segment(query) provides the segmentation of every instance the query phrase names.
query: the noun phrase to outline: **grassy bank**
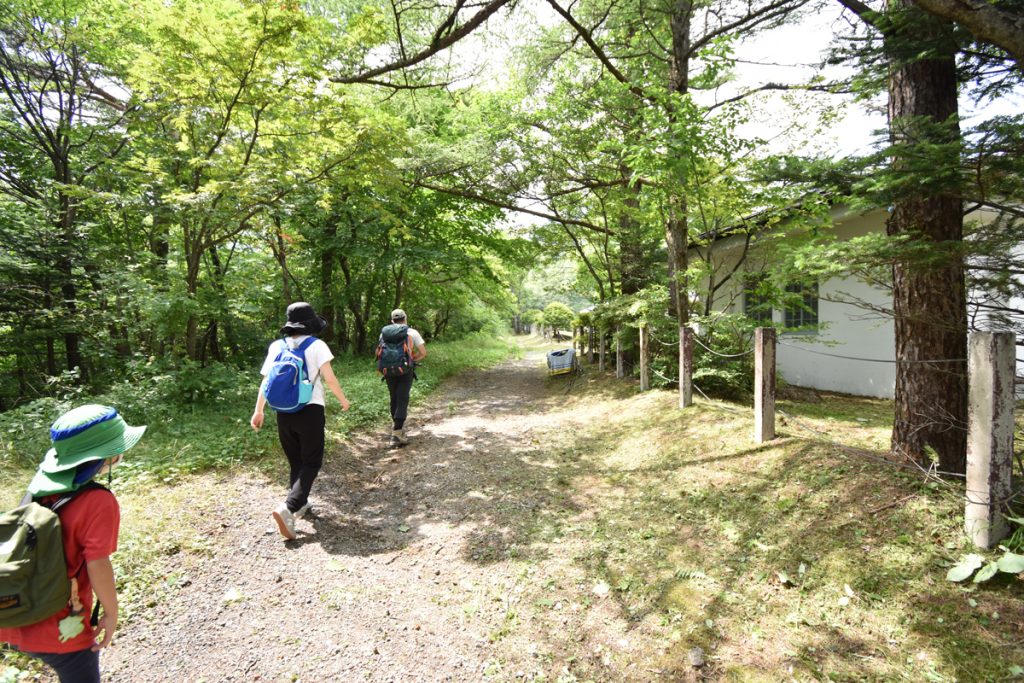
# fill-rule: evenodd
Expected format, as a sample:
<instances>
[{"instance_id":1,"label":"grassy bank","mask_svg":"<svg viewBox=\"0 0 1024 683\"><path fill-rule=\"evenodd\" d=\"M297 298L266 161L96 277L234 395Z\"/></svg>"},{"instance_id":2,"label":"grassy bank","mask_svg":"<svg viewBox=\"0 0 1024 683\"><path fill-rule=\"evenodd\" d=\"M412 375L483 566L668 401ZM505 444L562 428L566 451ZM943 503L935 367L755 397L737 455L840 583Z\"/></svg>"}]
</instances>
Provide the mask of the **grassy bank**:
<instances>
[{"instance_id":1,"label":"grassy bank","mask_svg":"<svg viewBox=\"0 0 1024 683\"><path fill-rule=\"evenodd\" d=\"M602 680L603 671L636 670L638 680L667 680L687 669L690 650L700 647L706 660L701 680L746 681L1024 681L1024 580L1005 574L983 584L947 582L946 571L972 548L963 530L964 484L927 481L920 474L883 463L891 425L890 402L837 396L780 402L779 437L769 444L754 444L751 408L730 403L703 401L680 413L671 390L636 394L635 385L592 373L557 408L558 428L536 437L545 447L523 458L545 465L531 469L521 491L504 498L494 516L505 533L494 546L474 549L491 560L521 562L523 576L541 572L555 554L568 560L566 571L526 590L517 616L527 631L568 632L563 643L548 643L552 671L564 664L573 681ZM608 599L629 630L604 652L605 662L582 655L565 614L593 614L599 603L608 615ZM510 680L498 658L493 680ZM517 514L526 504L537 511L527 520ZM501 637L516 638L515 628Z\"/></svg>"}]
</instances>

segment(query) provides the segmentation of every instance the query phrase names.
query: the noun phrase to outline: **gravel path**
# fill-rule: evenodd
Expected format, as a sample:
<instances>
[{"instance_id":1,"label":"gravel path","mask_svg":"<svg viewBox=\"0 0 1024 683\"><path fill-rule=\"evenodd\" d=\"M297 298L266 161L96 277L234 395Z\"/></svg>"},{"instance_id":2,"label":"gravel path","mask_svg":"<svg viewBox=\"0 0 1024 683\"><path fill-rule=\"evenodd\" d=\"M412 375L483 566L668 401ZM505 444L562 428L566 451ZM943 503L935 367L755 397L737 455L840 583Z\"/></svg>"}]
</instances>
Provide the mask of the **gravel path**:
<instances>
[{"instance_id":1,"label":"gravel path","mask_svg":"<svg viewBox=\"0 0 1024 683\"><path fill-rule=\"evenodd\" d=\"M572 413L562 410L564 381L547 381L540 350L488 370L467 372L446 384L411 414L411 445L397 451L383 448L383 432L359 435L342 450L330 455L312 494L315 516L297 523L298 540L286 543L280 538L269 514L279 493L263 479L242 476L217 480L225 495L205 513L198 533L209 538L209 553L182 552L168 559L169 590L121 630L114 647L102 656L106 679L113 682L186 681L380 681L577 680L568 667L585 665L588 657L610 669L599 680L676 680L635 674L608 654L629 628L611 607L598 605L582 614L542 600L545 609L530 609L536 589L585 582L570 557L534 541L546 520L579 514L578 503L557 479L573 463L545 464L544 433L572 428Z\"/></svg>"}]
</instances>

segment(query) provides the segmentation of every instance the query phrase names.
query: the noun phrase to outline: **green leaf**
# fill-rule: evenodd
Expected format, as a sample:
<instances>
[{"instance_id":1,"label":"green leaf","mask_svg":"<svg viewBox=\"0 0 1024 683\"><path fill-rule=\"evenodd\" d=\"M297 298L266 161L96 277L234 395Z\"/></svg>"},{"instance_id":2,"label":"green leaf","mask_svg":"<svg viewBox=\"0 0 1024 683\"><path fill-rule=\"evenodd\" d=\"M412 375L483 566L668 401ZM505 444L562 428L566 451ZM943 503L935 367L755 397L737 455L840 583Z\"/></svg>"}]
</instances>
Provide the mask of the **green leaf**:
<instances>
[{"instance_id":1,"label":"green leaf","mask_svg":"<svg viewBox=\"0 0 1024 683\"><path fill-rule=\"evenodd\" d=\"M984 560L982 556L975 554L970 554L961 559L960 563L950 569L946 576L947 580L954 582L961 582L968 578L983 564Z\"/></svg>"},{"instance_id":2,"label":"green leaf","mask_svg":"<svg viewBox=\"0 0 1024 683\"><path fill-rule=\"evenodd\" d=\"M976 574L973 580L974 583L980 583L991 579L998 571L998 567L996 562L989 562Z\"/></svg>"},{"instance_id":3,"label":"green leaf","mask_svg":"<svg viewBox=\"0 0 1024 683\"><path fill-rule=\"evenodd\" d=\"M67 642L80 634L85 630L84 619L83 615L73 616L70 615L59 621L58 625L59 631L59 638L60 642Z\"/></svg>"},{"instance_id":4,"label":"green leaf","mask_svg":"<svg viewBox=\"0 0 1024 683\"><path fill-rule=\"evenodd\" d=\"M997 561L998 570L1005 573L1016 574L1024 572L1024 555L1016 554L1008 551L1003 557Z\"/></svg>"}]
</instances>

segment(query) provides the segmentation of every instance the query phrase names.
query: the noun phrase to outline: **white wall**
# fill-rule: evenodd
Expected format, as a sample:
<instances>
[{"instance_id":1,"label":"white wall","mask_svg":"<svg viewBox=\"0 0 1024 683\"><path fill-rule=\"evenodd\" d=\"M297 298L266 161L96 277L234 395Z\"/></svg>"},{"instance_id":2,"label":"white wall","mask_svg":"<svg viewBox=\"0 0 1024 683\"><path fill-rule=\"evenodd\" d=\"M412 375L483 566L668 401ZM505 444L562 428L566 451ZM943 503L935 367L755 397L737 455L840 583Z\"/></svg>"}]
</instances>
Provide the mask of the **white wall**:
<instances>
[{"instance_id":1,"label":"white wall","mask_svg":"<svg viewBox=\"0 0 1024 683\"><path fill-rule=\"evenodd\" d=\"M819 282L819 333L784 333L780 335L777 353L777 372L785 381L795 385L857 395L890 398L894 395L895 373L895 349L894 326L891 318L870 309L872 305L884 309L892 309L891 295L888 291L852 277L845 277ZM876 210L865 214L834 214L836 234L839 239L845 240L885 229L886 211ZM844 302L863 302L866 306Z\"/></svg>"},{"instance_id":2,"label":"white wall","mask_svg":"<svg viewBox=\"0 0 1024 683\"><path fill-rule=\"evenodd\" d=\"M785 381L794 385L857 395L890 398L894 395L895 375L895 335L892 319L881 312L871 310L872 305L887 311L892 308L891 291L852 277L842 277L819 283L819 332L781 333L777 353L777 373ZM864 214L847 213L842 209L835 209L833 217L837 238L844 240L884 230L887 212L879 208ZM742 295L736 293L740 285L738 280L722 288L715 307L718 311L727 307L731 313L743 313ZM733 237L715 245L715 262L728 270L741 253L741 243ZM1017 376L1024 375L1024 351L1018 350ZM992 326L984 315L973 319L978 328L985 329ZM784 314L778 308L773 313L774 322L781 326ZM751 263L759 262L755 243L748 258ZM1014 300L1005 303L1012 307L1024 309L1024 302ZM981 220L991 220L991 216L980 216ZM846 302L862 302L866 306Z\"/></svg>"},{"instance_id":3,"label":"white wall","mask_svg":"<svg viewBox=\"0 0 1024 683\"><path fill-rule=\"evenodd\" d=\"M886 292L851 278L836 278L819 284L819 330L818 334L784 333L779 335L777 353L777 374L789 384L857 395L891 398L894 392L895 373L894 328L892 320L857 306L829 300L855 297L865 302L885 307L891 306L891 301ZM833 356L844 356L891 362L872 362L838 358Z\"/></svg>"}]
</instances>

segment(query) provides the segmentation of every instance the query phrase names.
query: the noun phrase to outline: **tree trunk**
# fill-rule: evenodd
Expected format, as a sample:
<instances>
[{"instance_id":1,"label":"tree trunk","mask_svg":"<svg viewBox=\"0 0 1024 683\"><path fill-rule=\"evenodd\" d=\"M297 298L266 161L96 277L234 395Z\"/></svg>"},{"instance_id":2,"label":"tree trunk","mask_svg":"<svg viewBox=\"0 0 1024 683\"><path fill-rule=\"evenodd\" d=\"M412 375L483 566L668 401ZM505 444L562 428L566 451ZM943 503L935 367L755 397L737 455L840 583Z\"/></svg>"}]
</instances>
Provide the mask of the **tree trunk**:
<instances>
[{"instance_id":1,"label":"tree trunk","mask_svg":"<svg viewBox=\"0 0 1024 683\"><path fill-rule=\"evenodd\" d=\"M897 367L895 390L895 413L892 441L893 452L928 466L934 451L940 470L965 473L967 408L966 357L967 322L964 270L958 244L963 238L962 202L956 187L925 187L923 179L896 198L887 227L889 235L908 235L917 246L929 246L927 263L911 258L897 259L893 267L893 286ZM889 11L904 11L915 18L910 25L887 39L892 64L889 80L889 119L891 143L902 148L894 157L893 168L906 181L925 159L938 146L954 147L959 140L955 46L950 23L928 17L904 0L890 0ZM943 161L957 164L956 153ZM916 59L927 50L931 59Z\"/></svg>"},{"instance_id":2,"label":"tree trunk","mask_svg":"<svg viewBox=\"0 0 1024 683\"><path fill-rule=\"evenodd\" d=\"M334 336L340 352L348 352L351 344L348 328L346 312L344 306L336 306L335 329Z\"/></svg>"},{"instance_id":3,"label":"tree trunk","mask_svg":"<svg viewBox=\"0 0 1024 683\"><path fill-rule=\"evenodd\" d=\"M61 253L56 264L62 278L61 291L64 306L67 316L65 323L64 339L67 370L79 370L79 382L86 381L87 375L80 349L80 336L77 330L80 323L78 319L77 288L74 279L74 267L75 261L73 252L76 239L75 226L76 205L72 198L61 192L58 197L59 215L59 228L61 236ZM61 182L69 183L71 179L65 170L58 169L58 175Z\"/></svg>"},{"instance_id":4,"label":"tree trunk","mask_svg":"<svg viewBox=\"0 0 1024 683\"><path fill-rule=\"evenodd\" d=\"M211 351L215 360L223 362L225 358L219 338L219 332L222 328L228 347L234 355L241 352L231 322L229 299L225 284L227 265L221 260L218 247L214 245L209 248L209 253L213 270L214 285L220 301L218 313L221 317L213 322L211 329Z\"/></svg>"},{"instance_id":5,"label":"tree trunk","mask_svg":"<svg viewBox=\"0 0 1024 683\"><path fill-rule=\"evenodd\" d=\"M403 294L404 294L405 274L405 267L403 263L394 277L395 294L394 297L394 304L393 308L400 308Z\"/></svg>"},{"instance_id":6,"label":"tree trunk","mask_svg":"<svg viewBox=\"0 0 1024 683\"><path fill-rule=\"evenodd\" d=\"M49 330L45 338L46 354L46 372L48 376L55 377L58 373L56 356L55 339ZM43 282L43 288L45 292L44 301L44 310L49 313L52 310L53 304L51 292L51 284L48 278ZM51 331L53 326L48 326Z\"/></svg>"},{"instance_id":7,"label":"tree trunk","mask_svg":"<svg viewBox=\"0 0 1024 683\"><path fill-rule=\"evenodd\" d=\"M669 289L674 308L678 331L678 376L683 379L686 369L686 355L684 337L689 315L689 295L686 281L688 241L687 200L684 191L685 177L674 178L674 185L680 193L669 195L669 215L666 231L666 242L669 260ZM692 7L689 0L676 0L673 7L670 23L672 38L672 51L668 87L671 95L685 95L688 91L688 79L690 40L690 22ZM685 393L684 381L679 382L679 407L685 407L688 403ZM669 119L674 122L676 118L675 112L670 110Z\"/></svg>"},{"instance_id":8,"label":"tree trunk","mask_svg":"<svg viewBox=\"0 0 1024 683\"><path fill-rule=\"evenodd\" d=\"M335 252L335 243L337 232L337 225L332 215L328 220L324 233L324 246L320 256L321 265L320 280L320 313L330 324L322 334L322 338L327 342L333 342L337 337L337 331L334 327L335 308L333 294L333 286L334 268L336 259Z\"/></svg>"},{"instance_id":9,"label":"tree trunk","mask_svg":"<svg viewBox=\"0 0 1024 683\"><path fill-rule=\"evenodd\" d=\"M287 265L287 257L286 248L281 229L280 220L275 217L275 225L276 229L275 240L276 247L274 251L279 265L282 279L282 292L286 305L289 305L296 300L291 289L291 285Z\"/></svg>"}]
</instances>

